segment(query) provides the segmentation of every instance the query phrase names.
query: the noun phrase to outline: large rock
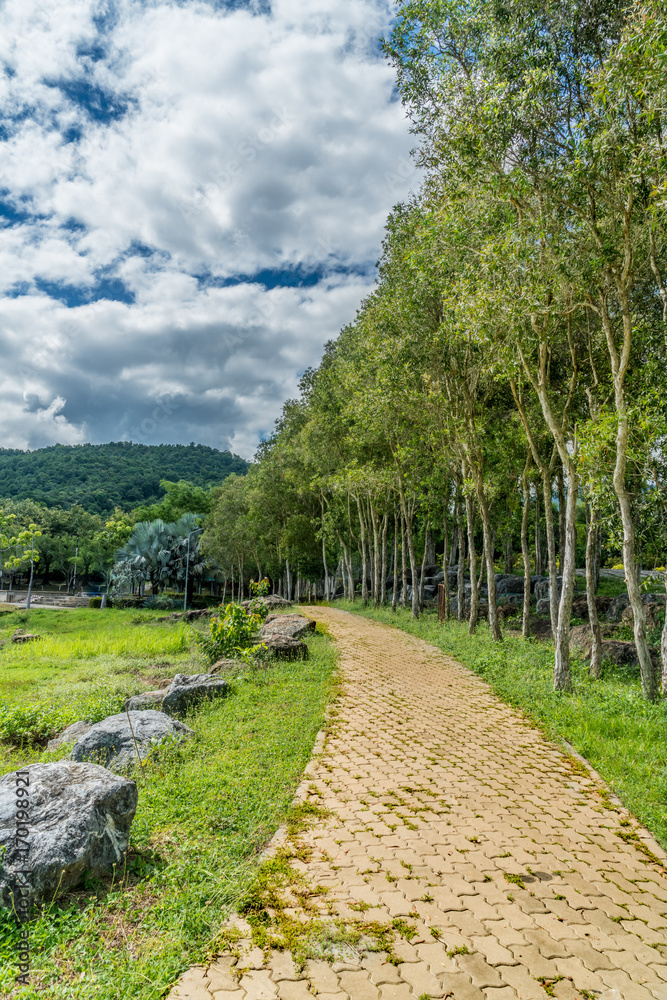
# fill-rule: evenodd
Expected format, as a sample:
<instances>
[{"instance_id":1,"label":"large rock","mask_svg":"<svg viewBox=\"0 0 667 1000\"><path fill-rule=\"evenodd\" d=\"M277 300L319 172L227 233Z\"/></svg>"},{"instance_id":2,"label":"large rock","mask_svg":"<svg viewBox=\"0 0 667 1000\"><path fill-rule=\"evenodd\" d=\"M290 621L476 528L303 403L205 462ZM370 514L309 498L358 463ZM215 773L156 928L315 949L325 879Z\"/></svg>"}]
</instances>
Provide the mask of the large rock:
<instances>
[{"instance_id":1,"label":"large rock","mask_svg":"<svg viewBox=\"0 0 667 1000\"><path fill-rule=\"evenodd\" d=\"M140 758L144 759L153 747L170 736L179 740L194 734L183 724L172 719L163 712L152 710L130 711L128 721L128 713L123 712L109 717L96 724L74 744L70 757L77 761L93 761L117 771L123 771L136 762L137 750Z\"/></svg>"},{"instance_id":2,"label":"large rock","mask_svg":"<svg viewBox=\"0 0 667 1000\"><path fill-rule=\"evenodd\" d=\"M613 599L607 611L607 620L613 622L617 622L621 620L622 613L626 608L630 606L630 602L628 594L624 593Z\"/></svg>"},{"instance_id":3,"label":"large rock","mask_svg":"<svg viewBox=\"0 0 667 1000\"><path fill-rule=\"evenodd\" d=\"M519 595L523 596L524 588L524 580L523 576L495 573L496 589L496 593L498 597L505 595Z\"/></svg>"},{"instance_id":4,"label":"large rock","mask_svg":"<svg viewBox=\"0 0 667 1000\"><path fill-rule=\"evenodd\" d=\"M56 737L49 741L46 748L49 752L55 750L66 744L73 743L86 734L92 728L93 723L81 720L72 724Z\"/></svg>"},{"instance_id":5,"label":"large rock","mask_svg":"<svg viewBox=\"0 0 667 1000\"><path fill-rule=\"evenodd\" d=\"M571 628L569 632L571 647L580 649L586 658L590 655L592 640L591 628L589 623L585 623ZM616 629L614 625L600 622L600 630L603 640L611 638L615 635Z\"/></svg>"},{"instance_id":6,"label":"large rock","mask_svg":"<svg viewBox=\"0 0 667 1000\"><path fill-rule=\"evenodd\" d=\"M262 644L275 658L290 660L307 659L309 654L307 644L299 639L285 635L271 635L267 637L259 637L254 640L254 644Z\"/></svg>"},{"instance_id":7,"label":"large rock","mask_svg":"<svg viewBox=\"0 0 667 1000\"><path fill-rule=\"evenodd\" d=\"M498 602L498 606L512 605L513 606L523 606L523 593L504 593L500 598Z\"/></svg>"},{"instance_id":8,"label":"large rock","mask_svg":"<svg viewBox=\"0 0 667 1000\"><path fill-rule=\"evenodd\" d=\"M162 701L163 712L173 715L184 715L187 709L204 701L225 696L231 691L229 682L211 673L195 674L196 675L176 674Z\"/></svg>"},{"instance_id":9,"label":"large rock","mask_svg":"<svg viewBox=\"0 0 667 1000\"><path fill-rule=\"evenodd\" d=\"M132 711L142 711L148 709L155 709L159 710L165 694L165 689L144 692L140 694L130 697L125 703L125 709Z\"/></svg>"},{"instance_id":10,"label":"large rock","mask_svg":"<svg viewBox=\"0 0 667 1000\"><path fill-rule=\"evenodd\" d=\"M314 620L298 614L272 614L267 617L259 632L261 639L277 636L286 636L297 639L314 630L317 624Z\"/></svg>"},{"instance_id":11,"label":"large rock","mask_svg":"<svg viewBox=\"0 0 667 1000\"><path fill-rule=\"evenodd\" d=\"M550 582L548 577L544 577L535 581L534 593L537 600L550 599ZM557 587L558 597L560 598L562 587L562 576L557 576Z\"/></svg>"},{"instance_id":12,"label":"large rock","mask_svg":"<svg viewBox=\"0 0 667 1000\"><path fill-rule=\"evenodd\" d=\"M574 598L572 605L572 616L587 621L589 616L588 611L588 602L587 593ZM609 596L596 595L595 600L599 618L606 615L614 599Z\"/></svg>"},{"instance_id":13,"label":"large rock","mask_svg":"<svg viewBox=\"0 0 667 1000\"><path fill-rule=\"evenodd\" d=\"M550 602L549 598L543 598L537 600L536 607L536 615L550 615Z\"/></svg>"},{"instance_id":14,"label":"large rock","mask_svg":"<svg viewBox=\"0 0 667 1000\"><path fill-rule=\"evenodd\" d=\"M665 605L665 594L642 594L642 602L645 608L646 624L648 628L654 628L660 623L664 620L662 616L662 612ZM622 610L620 618L621 622L632 627L634 623L634 615L632 609L629 604Z\"/></svg>"},{"instance_id":15,"label":"large rock","mask_svg":"<svg viewBox=\"0 0 667 1000\"><path fill-rule=\"evenodd\" d=\"M289 607L291 606L291 602L276 595L269 595L253 599L266 607L269 611ZM252 602L251 600L246 600L241 603L241 607L247 610L249 609Z\"/></svg>"},{"instance_id":16,"label":"large rock","mask_svg":"<svg viewBox=\"0 0 667 1000\"><path fill-rule=\"evenodd\" d=\"M29 765L20 772L11 772L0 779L0 906L10 909L17 886L28 886L32 903L46 902L75 886L87 872L100 876L120 863L127 848L129 833L137 805L137 789L134 782L118 776L97 764L66 761ZM20 853L22 847L20 818L17 814L17 802L28 803L29 825L26 829L27 856ZM25 868L30 872L25 877L20 874ZM16 893L18 903L24 893Z\"/></svg>"},{"instance_id":17,"label":"large rock","mask_svg":"<svg viewBox=\"0 0 667 1000\"><path fill-rule=\"evenodd\" d=\"M602 659L618 665L631 666L640 666L634 642L630 641L624 641L612 638L614 631L614 626L609 624L601 624L602 644ZM589 659L591 654L592 640L590 625L586 624L570 629L570 641L572 646L579 649L585 659ZM651 657L655 667L659 666L660 657L658 649L650 648Z\"/></svg>"}]
</instances>

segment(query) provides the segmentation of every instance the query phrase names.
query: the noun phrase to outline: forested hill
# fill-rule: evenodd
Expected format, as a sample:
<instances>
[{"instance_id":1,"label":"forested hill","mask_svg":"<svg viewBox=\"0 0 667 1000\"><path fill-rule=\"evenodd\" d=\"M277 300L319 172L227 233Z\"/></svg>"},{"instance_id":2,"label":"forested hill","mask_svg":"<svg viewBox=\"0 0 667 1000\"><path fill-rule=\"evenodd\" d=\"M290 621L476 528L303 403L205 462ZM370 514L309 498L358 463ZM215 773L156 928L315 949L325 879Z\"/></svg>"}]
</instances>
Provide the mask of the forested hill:
<instances>
[{"instance_id":1,"label":"forested hill","mask_svg":"<svg viewBox=\"0 0 667 1000\"><path fill-rule=\"evenodd\" d=\"M16 499L31 499L52 506L69 507L76 502L92 513L103 513L119 506L126 510L139 505L154 503L161 499L160 480L187 480L198 486L219 485L230 473L245 474L249 465L238 456L202 445L149 445L118 442L99 445L88 444L71 446L57 445L28 452L0 447L0 497Z\"/></svg>"}]
</instances>

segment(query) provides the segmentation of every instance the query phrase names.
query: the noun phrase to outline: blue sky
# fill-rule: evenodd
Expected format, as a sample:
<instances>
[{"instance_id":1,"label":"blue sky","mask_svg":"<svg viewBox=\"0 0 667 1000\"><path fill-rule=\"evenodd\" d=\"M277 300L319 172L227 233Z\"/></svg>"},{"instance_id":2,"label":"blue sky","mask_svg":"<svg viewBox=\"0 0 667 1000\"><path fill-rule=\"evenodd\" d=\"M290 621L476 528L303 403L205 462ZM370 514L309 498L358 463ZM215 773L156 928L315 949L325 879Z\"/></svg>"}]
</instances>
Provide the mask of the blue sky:
<instances>
[{"instance_id":1,"label":"blue sky","mask_svg":"<svg viewBox=\"0 0 667 1000\"><path fill-rule=\"evenodd\" d=\"M379 54L378 39L387 29L392 9L380 0L280 0L271 4L227 4L173 0L8 0L0 7L0 333L3 362L0 378L2 445L25 448L86 441L202 442L251 457L261 436L271 429L284 399L295 394L299 372L318 361L323 345L349 320L372 285L385 215L419 183L410 159L411 137L394 89L392 72Z\"/></svg>"}]
</instances>

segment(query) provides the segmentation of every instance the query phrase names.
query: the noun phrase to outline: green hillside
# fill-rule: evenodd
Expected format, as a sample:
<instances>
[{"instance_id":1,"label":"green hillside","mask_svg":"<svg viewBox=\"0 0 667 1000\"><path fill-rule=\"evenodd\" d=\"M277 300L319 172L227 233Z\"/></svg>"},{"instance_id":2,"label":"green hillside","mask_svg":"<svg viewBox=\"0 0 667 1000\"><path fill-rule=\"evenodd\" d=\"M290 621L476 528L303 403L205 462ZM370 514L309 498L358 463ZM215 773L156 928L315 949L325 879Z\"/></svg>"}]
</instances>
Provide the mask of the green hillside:
<instances>
[{"instance_id":1,"label":"green hillside","mask_svg":"<svg viewBox=\"0 0 667 1000\"><path fill-rule=\"evenodd\" d=\"M0 497L16 499L31 499L52 506L69 507L76 502L92 513L111 511L116 505L126 509L156 502L162 498L159 480L186 480L201 487L218 484L231 473L244 474L249 465L238 456L202 445L150 445L117 442L99 445L53 446L28 452L0 448Z\"/></svg>"}]
</instances>

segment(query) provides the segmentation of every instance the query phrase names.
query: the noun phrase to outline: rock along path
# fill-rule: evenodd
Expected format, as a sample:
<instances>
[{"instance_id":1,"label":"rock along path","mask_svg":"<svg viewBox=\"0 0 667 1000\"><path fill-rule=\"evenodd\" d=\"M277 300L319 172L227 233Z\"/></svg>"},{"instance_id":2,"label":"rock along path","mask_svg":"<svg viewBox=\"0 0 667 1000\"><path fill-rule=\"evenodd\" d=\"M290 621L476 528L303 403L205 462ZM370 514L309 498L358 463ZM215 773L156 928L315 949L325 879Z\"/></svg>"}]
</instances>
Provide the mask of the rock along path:
<instances>
[{"instance_id":1,"label":"rock along path","mask_svg":"<svg viewBox=\"0 0 667 1000\"><path fill-rule=\"evenodd\" d=\"M643 845L664 863L666 856L643 828L613 800L598 778L551 744L516 712L497 699L485 683L432 646L399 631L338 610L312 607L306 611L327 626L340 649L343 689L334 726L308 770L298 795L329 808L332 814L303 836L315 848L308 863L296 863L312 883L328 887L327 905L344 918L408 921L417 930L410 943L399 937L392 965L383 953L351 952L333 965L315 960L297 972L288 953L274 951L268 963L248 942L239 959L224 955L207 968L190 968L170 996L174 1000L310 1000L402 1000L451 997L455 1000L545 1000L550 995L562 1000L667 1000L667 879L664 867L637 848Z\"/></svg>"}]
</instances>

